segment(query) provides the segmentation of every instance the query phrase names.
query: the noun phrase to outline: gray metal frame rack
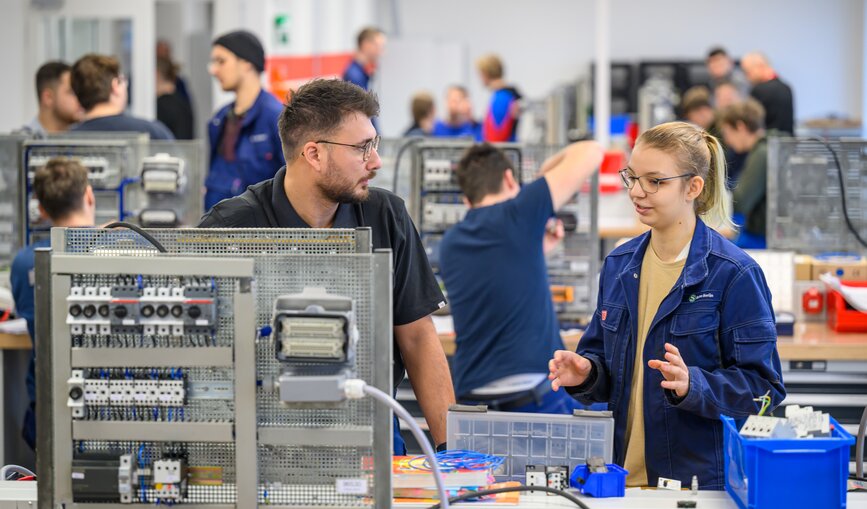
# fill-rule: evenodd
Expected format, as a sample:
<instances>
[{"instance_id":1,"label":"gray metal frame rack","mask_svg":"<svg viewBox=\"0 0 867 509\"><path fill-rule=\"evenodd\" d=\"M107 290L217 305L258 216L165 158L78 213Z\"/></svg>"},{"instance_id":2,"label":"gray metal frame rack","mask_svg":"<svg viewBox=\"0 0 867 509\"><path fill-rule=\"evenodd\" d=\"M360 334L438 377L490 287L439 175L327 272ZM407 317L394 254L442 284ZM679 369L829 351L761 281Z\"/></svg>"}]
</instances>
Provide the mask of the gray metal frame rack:
<instances>
[{"instance_id":1,"label":"gray metal frame rack","mask_svg":"<svg viewBox=\"0 0 867 509\"><path fill-rule=\"evenodd\" d=\"M187 507L216 508L269 506L282 507L386 507L391 501L391 410L368 399L328 404L282 404L273 383L280 371L269 327L277 298L315 286L353 299L358 332L355 376L382 390L391 390L392 329L391 252L371 250L370 230L148 229L169 253L162 254L135 232L124 230L52 229L52 250L37 251L37 309L42 310L37 327L39 381L51 379L50 385L38 385L38 422L51 424L38 427L39 507L117 508L130 506L127 502L75 502L73 485L89 471L81 462L93 459L80 451L122 452L145 483L131 482L133 506L152 505L166 487L156 484L156 463L184 457L189 484L178 501ZM78 301L105 297L97 289L111 287L111 294L137 284L146 297L151 286L189 288L184 281L208 282L217 294L215 330L209 335L197 329L179 336L172 333L76 327L70 307ZM178 409L155 408L152 415L129 408L96 408L72 416L70 393L83 376L129 384L130 373L137 384L139 374L181 375L187 396ZM103 381L91 380L91 387L100 388ZM85 291L72 290L86 283ZM85 385L84 394L94 393Z\"/></svg>"},{"instance_id":2,"label":"gray metal frame rack","mask_svg":"<svg viewBox=\"0 0 867 509\"><path fill-rule=\"evenodd\" d=\"M825 144L809 139L771 137L768 141L767 223L767 244L769 249L791 250L806 254L834 251L865 251L849 230L844 220L838 172L833 154ZM842 170L849 216L862 237L867 237L867 198L864 194L867 189L867 140L842 139L827 141L838 158Z\"/></svg>"},{"instance_id":3,"label":"gray metal frame rack","mask_svg":"<svg viewBox=\"0 0 867 509\"><path fill-rule=\"evenodd\" d=\"M561 247L548 256L548 274L552 286L559 287L563 294L554 305L561 323L567 325L585 322L595 309L600 252L598 237L598 177L594 175L571 202L558 211L570 224ZM438 270L438 245L446 230L463 218L466 208L462 201L455 174L456 165L466 149L474 144L470 141L454 141L422 140L412 146L411 192L408 206L434 271ZM557 152L561 147L541 145L498 144L515 165L516 178L525 185L538 178L537 170L546 159Z\"/></svg>"}]
</instances>

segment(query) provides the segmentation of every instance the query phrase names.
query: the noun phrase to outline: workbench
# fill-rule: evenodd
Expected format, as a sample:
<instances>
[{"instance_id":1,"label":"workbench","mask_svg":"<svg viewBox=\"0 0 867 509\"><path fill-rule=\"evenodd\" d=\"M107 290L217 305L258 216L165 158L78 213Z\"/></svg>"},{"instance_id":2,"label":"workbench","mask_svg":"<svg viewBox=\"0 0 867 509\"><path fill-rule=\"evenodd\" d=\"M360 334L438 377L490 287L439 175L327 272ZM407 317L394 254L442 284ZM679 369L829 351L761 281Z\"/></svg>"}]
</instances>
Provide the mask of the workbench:
<instances>
[{"instance_id":1,"label":"workbench","mask_svg":"<svg viewBox=\"0 0 867 509\"><path fill-rule=\"evenodd\" d=\"M662 490L634 488L627 489L625 498L609 498L595 499L591 497L578 496L590 509L675 509L679 500L697 500L697 509L738 509L737 505L726 492L716 491L699 491L695 497L688 491L677 492ZM553 496L522 495L520 506L488 503L483 504L473 503L462 503L450 506L462 508L475 507L519 507L523 509L568 508L575 509L575 504L561 497ZM850 493L847 502L847 509L867 509L867 493ZM394 508L429 508L431 504L395 504Z\"/></svg>"}]
</instances>

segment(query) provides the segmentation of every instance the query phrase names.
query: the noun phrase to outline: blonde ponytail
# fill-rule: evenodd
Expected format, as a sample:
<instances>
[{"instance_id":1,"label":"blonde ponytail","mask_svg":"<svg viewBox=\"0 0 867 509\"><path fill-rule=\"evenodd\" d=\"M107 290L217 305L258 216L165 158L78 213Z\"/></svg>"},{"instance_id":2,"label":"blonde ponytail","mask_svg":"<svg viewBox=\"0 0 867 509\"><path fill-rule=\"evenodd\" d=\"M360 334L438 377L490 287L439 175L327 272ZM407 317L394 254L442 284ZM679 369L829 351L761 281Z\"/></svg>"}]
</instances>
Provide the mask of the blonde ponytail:
<instances>
[{"instance_id":1,"label":"blonde ponytail","mask_svg":"<svg viewBox=\"0 0 867 509\"><path fill-rule=\"evenodd\" d=\"M641 134L636 144L660 150L674 157L682 169L694 173L704 180L704 188L695 202L695 211L710 227L717 228L725 227L737 229L731 218L731 206L726 184L727 178L725 156L721 145L716 138L697 126L684 122L670 122L655 126Z\"/></svg>"},{"instance_id":2,"label":"blonde ponytail","mask_svg":"<svg viewBox=\"0 0 867 509\"><path fill-rule=\"evenodd\" d=\"M726 187L727 175L725 155L722 146L716 137L704 131L703 135L710 155L709 166L703 190L697 201L697 212L709 226L716 228L727 227L733 230L738 228L732 220L730 197Z\"/></svg>"}]
</instances>

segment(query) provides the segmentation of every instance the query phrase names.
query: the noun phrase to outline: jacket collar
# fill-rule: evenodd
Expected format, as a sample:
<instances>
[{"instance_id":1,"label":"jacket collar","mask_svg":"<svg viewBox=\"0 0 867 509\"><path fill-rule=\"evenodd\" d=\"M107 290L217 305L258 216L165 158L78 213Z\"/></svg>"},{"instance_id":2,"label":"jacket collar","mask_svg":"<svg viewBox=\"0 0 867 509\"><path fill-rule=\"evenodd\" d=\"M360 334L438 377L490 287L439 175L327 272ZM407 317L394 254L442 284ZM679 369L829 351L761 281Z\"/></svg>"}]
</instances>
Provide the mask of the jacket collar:
<instances>
[{"instance_id":1,"label":"jacket collar","mask_svg":"<svg viewBox=\"0 0 867 509\"><path fill-rule=\"evenodd\" d=\"M708 226L698 217L688 255L682 273L683 282L684 286L691 286L699 283L705 279L709 273L707 258L711 251L711 244L712 238ZM641 265L650 240L651 232L647 231L640 237L625 268L621 271L620 276L625 279L631 274L640 273Z\"/></svg>"}]
</instances>

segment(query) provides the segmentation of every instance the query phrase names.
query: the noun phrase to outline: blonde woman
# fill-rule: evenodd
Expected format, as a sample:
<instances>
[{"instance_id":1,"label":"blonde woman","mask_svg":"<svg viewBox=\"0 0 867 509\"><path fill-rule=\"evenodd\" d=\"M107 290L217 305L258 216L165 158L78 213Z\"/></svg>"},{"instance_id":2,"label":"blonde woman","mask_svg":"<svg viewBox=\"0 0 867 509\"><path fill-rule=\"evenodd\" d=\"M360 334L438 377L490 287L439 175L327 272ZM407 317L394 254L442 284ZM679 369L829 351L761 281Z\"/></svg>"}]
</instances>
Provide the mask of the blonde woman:
<instances>
[{"instance_id":1,"label":"blonde woman","mask_svg":"<svg viewBox=\"0 0 867 509\"><path fill-rule=\"evenodd\" d=\"M629 471L627 486L656 485L659 477L677 479L688 485L695 474L702 489L724 489L723 434L719 414L740 418L759 412L760 404L753 399L769 393L773 407L785 398L770 294L762 271L750 257L707 225L730 224L726 195L724 153L717 139L696 126L673 121L643 132L621 176L641 222L651 227L649 232L617 248L606 258L601 271L597 309L576 351L557 351L548 365L554 391L562 387L583 403L607 402L615 417L614 458Z\"/></svg>"}]
</instances>

